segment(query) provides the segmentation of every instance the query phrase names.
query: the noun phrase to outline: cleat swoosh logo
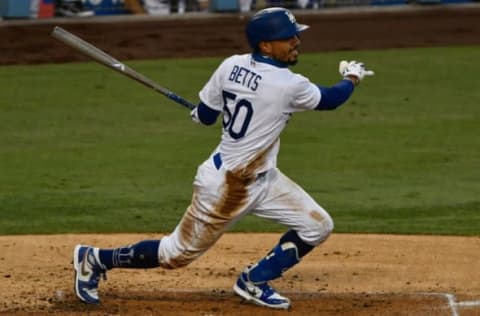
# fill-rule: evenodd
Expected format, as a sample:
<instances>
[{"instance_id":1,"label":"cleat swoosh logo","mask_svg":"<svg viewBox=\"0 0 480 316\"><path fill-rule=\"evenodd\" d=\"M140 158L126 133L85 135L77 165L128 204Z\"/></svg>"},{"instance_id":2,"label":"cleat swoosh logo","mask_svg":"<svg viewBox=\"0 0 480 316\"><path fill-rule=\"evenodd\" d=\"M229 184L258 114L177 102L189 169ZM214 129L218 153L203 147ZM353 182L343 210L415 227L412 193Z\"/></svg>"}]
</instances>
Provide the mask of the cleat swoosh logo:
<instances>
[{"instance_id":1,"label":"cleat swoosh logo","mask_svg":"<svg viewBox=\"0 0 480 316\"><path fill-rule=\"evenodd\" d=\"M88 255L88 248L87 251L85 251L80 269L80 272L81 276L86 277L89 275L89 272L87 271L85 266L87 261Z\"/></svg>"},{"instance_id":2,"label":"cleat swoosh logo","mask_svg":"<svg viewBox=\"0 0 480 316\"><path fill-rule=\"evenodd\" d=\"M260 295L258 294L262 294L258 291L259 290L255 288L251 288L247 287L247 292L251 295L255 297L257 297Z\"/></svg>"}]
</instances>

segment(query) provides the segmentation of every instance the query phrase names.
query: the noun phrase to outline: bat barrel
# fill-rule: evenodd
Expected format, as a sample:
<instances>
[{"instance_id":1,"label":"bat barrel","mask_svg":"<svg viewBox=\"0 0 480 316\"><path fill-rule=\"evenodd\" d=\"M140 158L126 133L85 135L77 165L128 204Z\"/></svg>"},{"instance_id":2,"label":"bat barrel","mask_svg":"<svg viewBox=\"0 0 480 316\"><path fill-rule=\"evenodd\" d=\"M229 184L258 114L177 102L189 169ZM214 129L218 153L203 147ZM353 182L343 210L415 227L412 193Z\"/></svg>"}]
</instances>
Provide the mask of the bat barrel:
<instances>
[{"instance_id":1,"label":"bat barrel","mask_svg":"<svg viewBox=\"0 0 480 316\"><path fill-rule=\"evenodd\" d=\"M143 75L120 62L113 57L96 47L60 27L56 26L51 33L52 37L58 40L99 63L112 69L156 91L166 96L172 100L190 109L196 108L194 107L196 106Z\"/></svg>"},{"instance_id":2,"label":"bat barrel","mask_svg":"<svg viewBox=\"0 0 480 316\"><path fill-rule=\"evenodd\" d=\"M71 33L67 31L60 27L56 26L51 33L52 37L53 37L74 49L100 63L107 65L111 65L117 63L119 63L116 59L92 45Z\"/></svg>"}]
</instances>

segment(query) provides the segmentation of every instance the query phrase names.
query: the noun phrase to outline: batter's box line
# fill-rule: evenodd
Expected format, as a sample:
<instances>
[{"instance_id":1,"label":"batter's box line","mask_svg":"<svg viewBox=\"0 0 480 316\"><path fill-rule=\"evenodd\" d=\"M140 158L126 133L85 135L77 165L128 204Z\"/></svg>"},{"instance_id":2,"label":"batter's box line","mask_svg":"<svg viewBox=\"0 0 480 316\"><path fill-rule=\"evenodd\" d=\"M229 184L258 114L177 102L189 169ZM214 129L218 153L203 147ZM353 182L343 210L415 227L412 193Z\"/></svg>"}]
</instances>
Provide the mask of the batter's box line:
<instances>
[{"instance_id":1,"label":"batter's box line","mask_svg":"<svg viewBox=\"0 0 480 316\"><path fill-rule=\"evenodd\" d=\"M434 295L443 296L447 301L450 309L452 313L452 316L459 316L458 309L458 307L475 307L480 306L480 300L464 301L458 301L457 303L456 297L454 294L448 293L424 293L424 295Z\"/></svg>"},{"instance_id":2,"label":"batter's box line","mask_svg":"<svg viewBox=\"0 0 480 316\"><path fill-rule=\"evenodd\" d=\"M435 296L445 298L452 313L452 316L459 316L458 307L475 307L480 306L480 300L464 301L457 301L455 295L450 293L425 292L399 293L377 292L373 291L374 292L362 292L361 294L371 295L375 296L376 295L380 296L385 295L402 295L413 296L417 295L426 296ZM206 289L182 288L176 289L163 289L162 292L181 293L202 293L206 294L214 292L225 293L233 292L229 289L216 288ZM325 293L320 293L316 291L300 291L294 290L288 291L282 291L282 293L287 294L327 294Z\"/></svg>"}]
</instances>

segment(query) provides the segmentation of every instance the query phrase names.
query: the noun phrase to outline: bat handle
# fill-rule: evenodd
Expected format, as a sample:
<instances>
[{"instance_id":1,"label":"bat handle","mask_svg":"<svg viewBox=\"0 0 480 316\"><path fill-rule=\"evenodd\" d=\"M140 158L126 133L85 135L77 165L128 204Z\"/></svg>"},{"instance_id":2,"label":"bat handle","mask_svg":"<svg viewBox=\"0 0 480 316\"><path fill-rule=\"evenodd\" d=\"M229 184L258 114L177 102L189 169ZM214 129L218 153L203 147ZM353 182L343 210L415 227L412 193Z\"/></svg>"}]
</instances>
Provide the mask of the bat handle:
<instances>
[{"instance_id":1,"label":"bat handle","mask_svg":"<svg viewBox=\"0 0 480 316\"><path fill-rule=\"evenodd\" d=\"M191 110L193 110L196 106L183 98L170 91L165 95L172 100L190 109Z\"/></svg>"}]
</instances>

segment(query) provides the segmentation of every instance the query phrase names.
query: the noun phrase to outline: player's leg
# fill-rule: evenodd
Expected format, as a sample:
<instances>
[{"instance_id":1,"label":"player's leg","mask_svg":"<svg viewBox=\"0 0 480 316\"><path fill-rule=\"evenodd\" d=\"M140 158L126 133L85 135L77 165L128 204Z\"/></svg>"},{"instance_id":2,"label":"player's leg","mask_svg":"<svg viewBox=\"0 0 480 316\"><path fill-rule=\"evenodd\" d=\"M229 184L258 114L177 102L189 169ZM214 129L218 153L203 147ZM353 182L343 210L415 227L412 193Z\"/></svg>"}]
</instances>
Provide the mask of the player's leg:
<instances>
[{"instance_id":1,"label":"player's leg","mask_svg":"<svg viewBox=\"0 0 480 316\"><path fill-rule=\"evenodd\" d=\"M88 303L98 303L98 285L101 275L113 268L154 268L159 266L172 269L186 266L207 251L233 223L243 216L251 208L252 202L256 200L260 191L254 185L251 189L245 185L242 180L237 178L222 168L217 168L210 158L199 167L194 182L194 192L191 204L187 209L182 219L175 229L173 233L158 240L144 240L132 245L111 249L101 249L88 246L79 245L74 249L75 287L78 298Z\"/></svg>"},{"instance_id":2,"label":"player's leg","mask_svg":"<svg viewBox=\"0 0 480 316\"><path fill-rule=\"evenodd\" d=\"M159 249L160 265L165 268L178 268L188 264L203 254L221 237L224 232L248 212L253 206L262 192L262 186L245 182L245 179L230 171L226 171L211 160L209 160L200 167L195 178L193 199L191 204L181 221L172 234L163 238Z\"/></svg>"},{"instance_id":3,"label":"player's leg","mask_svg":"<svg viewBox=\"0 0 480 316\"><path fill-rule=\"evenodd\" d=\"M102 249L85 245L77 245L74 250L73 258L75 273L75 280L74 284L76 294L83 302L95 304L99 302L98 293L98 286L101 276L106 277L106 271L115 267L134 268L140 268L144 269L157 267L159 266L158 253L159 240L144 240L132 245L122 247L114 249Z\"/></svg>"},{"instance_id":4,"label":"player's leg","mask_svg":"<svg viewBox=\"0 0 480 316\"><path fill-rule=\"evenodd\" d=\"M277 170L269 174L269 185L270 189L267 196L253 212L255 215L282 223L291 229L281 237L278 244L263 258L257 263L245 269L241 274L234 287L234 291L241 296L258 304L273 308L289 308L291 302L269 286L267 282L277 278L296 264L315 247L327 239L333 229L333 222L329 214L314 201L301 187Z\"/></svg>"},{"instance_id":5,"label":"player's leg","mask_svg":"<svg viewBox=\"0 0 480 316\"><path fill-rule=\"evenodd\" d=\"M144 269L158 267L159 265L158 252L160 240L144 240L135 244L113 249L102 249L95 247L84 245L77 245L74 250L73 256L73 260L75 272L74 286L77 297L84 302L94 304L99 303L98 288L101 275L106 279L106 271L117 267L126 268L139 268Z\"/></svg>"},{"instance_id":6,"label":"player's leg","mask_svg":"<svg viewBox=\"0 0 480 316\"><path fill-rule=\"evenodd\" d=\"M197 258L215 243L225 230L227 225L225 222L213 224L198 219L195 215L195 208L190 205L181 221L172 234L159 240L144 240L134 244L112 249L103 249L82 245L76 245L74 252L75 282L75 292L82 301L95 304L99 302L98 287L101 275L105 276L107 270L118 268L149 269L161 266L165 268L178 268L188 264Z\"/></svg>"}]
</instances>

